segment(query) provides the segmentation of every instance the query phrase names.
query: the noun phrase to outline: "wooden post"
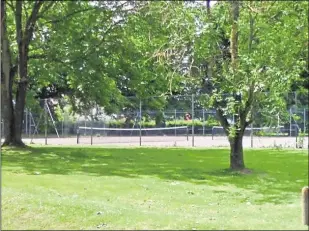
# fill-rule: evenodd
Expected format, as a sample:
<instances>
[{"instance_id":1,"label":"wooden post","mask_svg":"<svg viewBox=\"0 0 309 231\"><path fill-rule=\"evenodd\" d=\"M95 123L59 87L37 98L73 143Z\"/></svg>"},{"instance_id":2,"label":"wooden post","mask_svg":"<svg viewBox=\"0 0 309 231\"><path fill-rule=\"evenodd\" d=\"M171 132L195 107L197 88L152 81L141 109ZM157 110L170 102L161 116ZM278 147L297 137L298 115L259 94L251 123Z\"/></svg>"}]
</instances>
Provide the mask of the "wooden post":
<instances>
[{"instance_id":1,"label":"wooden post","mask_svg":"<svg viewBox=\"0 0 309 231\"><path fill-rule=\"evenodd\" d=\"M309 226L309 215L308 211L309 207L309 187L307 186L302 188L302 216L303 224Z\"/></svg>"}]
</instances>

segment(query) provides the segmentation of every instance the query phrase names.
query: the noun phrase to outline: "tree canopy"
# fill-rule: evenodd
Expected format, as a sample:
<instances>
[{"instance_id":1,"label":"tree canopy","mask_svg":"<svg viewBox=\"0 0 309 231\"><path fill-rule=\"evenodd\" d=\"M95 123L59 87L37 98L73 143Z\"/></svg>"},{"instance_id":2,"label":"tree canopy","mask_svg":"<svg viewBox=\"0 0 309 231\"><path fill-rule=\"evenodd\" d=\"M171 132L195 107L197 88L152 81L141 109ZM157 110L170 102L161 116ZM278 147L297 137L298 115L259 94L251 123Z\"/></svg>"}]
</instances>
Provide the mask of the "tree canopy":
<instances>
[{"instance_id":1,"label":"tree canopy","mask_svg":"<svg viewBox=\"0 0 309 231\"><path fill-rule=\"evenodd\" d=\"M235 155L242 159L242 138L244 129L251 123L254 108L261 108L270 115L285 111L289 103L284 96L292 89L301 92L309 91L307 81L308 72L308 3L300 1L244 2L237 1L217 2L212 8L208 3L175 1L108 1L98 2L76 1L57 1L49 2L37 0L32 2L12 1L1 2L2 64L1 81L3 118L6 122L6 144L21 144L21 127L24 107L27 102L34 102L33 98L67 98L76 112L99 106L104 108L105 112L110 114L118 110L130 110L138 107L140 99L157 96L142 107L161 110L170 102L166 95L194 94L199 96L199 103L207 108L214 108L231 144L231 156ZM236 116L236 122L232 124L226 118L231 115ZM245 163L241 160L234 168L243 168Z\"/></svg>"}]
</instances>

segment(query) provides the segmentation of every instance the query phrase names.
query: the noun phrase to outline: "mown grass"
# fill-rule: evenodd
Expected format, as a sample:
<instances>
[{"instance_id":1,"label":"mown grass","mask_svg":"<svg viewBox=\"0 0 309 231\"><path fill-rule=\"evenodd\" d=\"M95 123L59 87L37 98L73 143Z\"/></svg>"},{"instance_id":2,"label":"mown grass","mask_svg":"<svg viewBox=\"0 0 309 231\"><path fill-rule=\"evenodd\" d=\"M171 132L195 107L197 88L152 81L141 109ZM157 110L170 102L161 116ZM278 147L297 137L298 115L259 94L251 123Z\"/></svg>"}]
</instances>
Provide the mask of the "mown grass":
<instances>
[{"instance_id":1,"label":"mown grass","mask_svg":"<svg viewBox=\"0 0 309 231\"><path fill-rule=\"evenodd\" d=\"M250 171L244 173L228 171L229 160L228 149L212 149L204 150L184 149L128 148L124 149L85 147L33 147L26 149L5 149L2 153L2 229L222 229L251 229L255 230L268 229L307 229L301 223L300 191L303 186L308 185L308 151L284 150L245 150L245 162Z\"/></svg>"}]
</instances>

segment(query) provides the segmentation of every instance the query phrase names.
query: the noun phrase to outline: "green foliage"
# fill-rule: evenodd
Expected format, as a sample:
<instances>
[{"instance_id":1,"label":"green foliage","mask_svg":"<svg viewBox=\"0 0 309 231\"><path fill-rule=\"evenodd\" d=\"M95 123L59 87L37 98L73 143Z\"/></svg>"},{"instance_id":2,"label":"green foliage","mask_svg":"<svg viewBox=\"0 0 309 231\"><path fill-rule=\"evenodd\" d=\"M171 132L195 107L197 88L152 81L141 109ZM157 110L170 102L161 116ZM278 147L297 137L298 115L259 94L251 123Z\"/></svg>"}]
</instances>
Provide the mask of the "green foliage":
<instances>
[{"instance_id":1,"label":"green foliage","mask_svg":"<svg viewBox=\"0 0 309 231\"><path fill-rule=\"evenodd\" d=\"M110 120L107 125L110 127L119 128L132 128L134 124L134 121L130 121L126 123L125 120ZM171 121L166 121L165 126L167 127L192 126L193 122L192 120L169 120ZM209 127L217 126L219 125L218 121L213 119L209 119L209 120L203 122L199 120L194 120L194 126L198 127L202 127L203 125ZM151 128L158 127L158 125L158 124L155 120L151 120L147 121L143 120L142 123L142 127L145 128ZM135 125L137 127L139 126L139 122L137 121ZM160 126L159 127L163 127L161 126L163 125L159 124Z\"/></svg>"},{"instance_id":2,"label":"green foliage","mask_svg":"<svg viewBox=\"0 0 309 231\"><path fill-rule=\"evenodd\" d=\"M307 41L308 35L308 19L307 2L250 2L241 2L239 19L237 23L238 28L237 69L231 69L230 46L230 40L232 20L230 13L231 4L226 2L217 2L208 15L204 6L193 8L183 8L178 20L185 24L190 24L190 14L196 15L197 24L199 28L198 32L189 30L183 31L187 35L181 36L177 44L185 44L192 42L190 48L192 52L189 57L190 63L187 81L192 83L192 89L198 90L202 88L202 92L208 95L199 99L203 107L221 109L224 117L231 114L238 114L247 122L251 119L252 109L257 110L261 108L270 116L282 115L286 113L286 102L284 97L291 88L291 84L300 78L300 73L307 69L308 51ZM235 93L241 94L241 99L239 103L235 98ZM178 36L174 35L174 42ZM294 42L290 42L292 37Z\"/></svg>"},{"instance_id":3,"label":"green foliage","mask_svg":"<svg viewBox=\"0 0 309 231\"><path fill-rule=\"evenodd\" d=\"M228 135L230 136L227 136L231 139L235 137L236 136L237 128L236 126L230 126L228 132L230 133Z\"/></svg>"},{"instance_id":4,"label":"green foliage","mask_svg":"<svg viewBox=\"0 0 309 231\"><path fill-rule=\"evenodd\" d=\"M183 5L169 2L150 2L120 3L116 2L110 3L105 2L93 4L89 2L67 2L63 3L57 3L39 19L34 41L32 42L29 57L29 68L30 84L34 89L38 89L37 93L42 94L41 89L50 85L64 88L64 94L70 97L71 103L75 112L87 110L97 105L103 107L106 113L111 114L123 109L128 110L138 106L138 102L124 97L133 96L142 99L151 95L161 95L178 88L181 75L166 67L161 61L161 48L166 47L170 40L171 30L174 30L168 19L167 15L173 18L177 12L172 6L177 5L177 9ZM166 101L157 99L144 107L159 109L164 107Z\"/></svg>"}]
</instances>

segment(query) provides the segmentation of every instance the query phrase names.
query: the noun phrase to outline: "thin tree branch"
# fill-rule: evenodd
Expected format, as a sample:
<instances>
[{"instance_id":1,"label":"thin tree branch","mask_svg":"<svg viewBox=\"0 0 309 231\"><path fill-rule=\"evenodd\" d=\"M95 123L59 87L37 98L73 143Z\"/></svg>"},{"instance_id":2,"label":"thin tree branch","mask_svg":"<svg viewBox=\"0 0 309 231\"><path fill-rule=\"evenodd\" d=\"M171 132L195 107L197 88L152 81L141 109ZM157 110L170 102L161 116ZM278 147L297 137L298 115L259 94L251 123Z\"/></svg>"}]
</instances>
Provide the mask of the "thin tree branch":
<instances>
[{"instance_id":1,"label":"thin tree branch","mask_svg":"<svg viewBox=\"0 0 309 231\"><path fill-rule=\"evenodd\" d=\"M61 18L53 20L50 20L45 23L49 23L53 24L61 22L68 19L73 16L80 13L89 11L93 10L97 10L96 8L92 7L90 8L83 9L76 11L75 11L66 15Z\"/></svg>"},{"instance_id":2,"label":"thin tree branch","mask_svg":"<svg viewBox=\"0 0 309 231\"><path fill-rule=\"evenodd\" d=\"M120 20L115 23L110 25L107 29L103 34L103 38L99 43L92 47L92 49L89 49L89 50L85 55L84 59L89 59L89 55L94 52L96 48L101 46L105 41L106 35L119 24L125 21L126 20Z\"/></svg>"},{"instance_id":3,"label":"thin tree branch","mask_svg":"<svg viewBox=\"0 0 309 231\"><path fill-rule=\"evenodd\" d=\"M227 120L226 116L224 116L222 109L221 109L217 107L216 112L216 114L225 132L228 137L229 135L229 130L230 126Z\"/></svg>"},{"instance_id":4,"label":"thin tree branch","mask_svg":"<svg viewBox=\"0 0 309 231\"><path fill-rule=\"evenodd\" d=\"M41 7L43 5L44 1L43 0L39 0L34 3L34 5L31 14L26 23L25 32L25 38L24 36L25 42L25 46L28 47L31 40L32 39L35 26L35 24L38 18L37 17Z\"/></svg>"},{"instance_id":5,"label":"thin tree branch","mask_svg":"<svg viewBox=\"0 0 309 231\"><path fill-rule=\"evenodd\" d=\"M13 12L14 14L15 12L15 10L14 5L12 1L6 1L7 5L10 7Z\"/></svg>"},{"instance_id":6,"label":"thin tree branch","mask_svg":"<svg viewBox=\"0 0 309 231\"><path fill-rule=\"evenodd\" d=\"M22 1L16 1L16 10L15 15L16 31L16 39L18 46L20 46L22 41L23 34L22 25Z\"/></svg>"},{"instance_id":7,"label":"thin tree branch","mask_svg":"<svg viewBox=\"0 0 309 231\"><path fill-rule=\"evenodd\" d=\"M59 3L55 1L51 1L50 3L49 1L49 4L45 6L46 7L42 9L38 15L37 18L42 18L44 15L53 5Z\"/></svg>"},{"instance_id":8,"label":"thin tree branch","mask_svg":"<svg viewBox=\"0 0 309 231\"><path fill-rule=\"evenodd\" d=\"M27 10L26 4L25 3L21 6L23 7L23 11L25 14L26 18L30 17L29 16Z\"/></svg>"}]
</instances>

